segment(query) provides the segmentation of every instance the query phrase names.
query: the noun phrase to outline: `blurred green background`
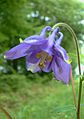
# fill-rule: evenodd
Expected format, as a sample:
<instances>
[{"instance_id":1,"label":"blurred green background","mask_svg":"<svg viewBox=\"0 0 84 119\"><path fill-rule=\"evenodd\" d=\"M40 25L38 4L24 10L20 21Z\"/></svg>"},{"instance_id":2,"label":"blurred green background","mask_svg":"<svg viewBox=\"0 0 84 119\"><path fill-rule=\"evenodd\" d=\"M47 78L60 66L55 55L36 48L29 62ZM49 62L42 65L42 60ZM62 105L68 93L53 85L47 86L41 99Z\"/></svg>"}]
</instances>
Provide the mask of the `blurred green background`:
<instances>
[{"instance_id":1,"label":"blurred green background","mask_svg":"<svg viewBox=\"0 0 84 119\"><path fill-rule=\"evenodd\" d=\"M25 67L25 58L21 58L17 60L12 61L8 61L3 58L4 53L11 48L19 44L19 38L23 39L31 35L40 34L41 29L45 27L47 25L53 26L55 24L59 22L64 22L71 26L75 32L77 36L79 45L80 47L81 58L82 72L84 71L84 2L81 0L0 0L0 105L2 106L12 115L13 119L76 119L76 113L73 106L74 102L73 101L73 97L71 85L67 86L61 82L55 81L52 72L48 74L46 73L41 73L31 74L33 73L27 71ZM77 59L75 47L71 35L65 28L61 27L61 31L64 33L64 37L63 41L61 45L66 49L72 61L73 74L75 79L75 83L76 96L78 96L78 80L76 80L78 78L77 63ZM81 119L84 119L84 112L83 114L84 106L84 99L84 94L82 94L81 110ZM0 111L0 119L7 119L3 112ZM84 90L84 85L83 88Z\"/></svg>"}]
</instances>

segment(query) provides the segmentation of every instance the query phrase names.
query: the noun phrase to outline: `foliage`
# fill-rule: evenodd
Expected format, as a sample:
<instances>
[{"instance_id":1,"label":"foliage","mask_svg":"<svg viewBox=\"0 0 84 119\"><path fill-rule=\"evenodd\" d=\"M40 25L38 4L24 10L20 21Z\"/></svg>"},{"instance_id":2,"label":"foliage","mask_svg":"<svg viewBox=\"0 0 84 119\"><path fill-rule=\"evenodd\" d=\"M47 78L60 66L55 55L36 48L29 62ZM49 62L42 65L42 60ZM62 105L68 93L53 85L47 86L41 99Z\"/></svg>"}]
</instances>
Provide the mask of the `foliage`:
<instances>
[{"instance_id":1,"label":"foliage","mask_svg":"<svg viewBox=\"0 0 84 119\"><path fill-rule=\"evenodd\" d=\"M78 1L72 0L69 1L65 0L56 0L58 1L52 0L46 0L48 1L42 0L44 1L38 0L16 0L1 0L0 3L0 42L1 46L0 48L0 52L3 53L9 49L17 44L19 44L19 40L18 40L20 37L24 39L26 37L34 34L38 34L41 32L39 32L45 25L49 25L53 26L55 23L60 22L65 22L71 26L73 28L77 35L78 39L81 39L82 41L83 30L83 26L80 21L84 19L83 8L83 4ZM64 40L62 45L70 52L71 49L73 49L73 53L75 51L74 48L70 34L64 29L62 28L63 33L64 31ZM8 66L8 64L16 70L18 70L18 65L20 65L24 70L24 64L23 62L25 60L20 61L12 61L12 63L8 62L4 64ZM0 65L4 67L3 64L3 62L0 62ZM0 56L1 58L3 57L1 56ZM75 64L75 61L74 62Z\"/></svg>"},{"instance_id":2,"label":"foliage","mask_svg":"<svg viewBox=\"0 0 84 119\"><path fill-rule=\"evenodd\" d=\"M67 87L61 83L54 80L52 82L52 73L49 74L45 73L38 73L32 75L32 73L26 71L24 61L25 59L21 58L21 60L10 61L4 60L3 56L5 51L18 44L19 44L19 38L25 39L23 38L27 37L31 35L38 34L39 34L42 28L47 25L53 26L56 23L60 22L64 22L70 25L74 30L78 38L78 42L82 40L82 45L84 42L83 38L84 30L84 23L83 25L81 21L84 19L84 4L83 4L78 0L69 0L71 1L65 0L17 0L0 0L0 104L8 110L12 116L16 119L49 119L67 119L65 118L71 119L76 117L75 111L73 105L73 101L71 85ZM64 28L60 28L64 34L64 40L62 44L63 47L67 49L68 53L72 60L72 64L76 67L76 60L75 49L72 40L71 36ZM0 113L0 119L6 119L5 115L1 112ZM80 107L82 108L81 115L82 113L81 119L83 119L84 117L83 109L84 109L83 105ZM82 62L84 65L84 55L81 55ZM82 94L82 103L84 103L84 94ZM76 85L75 87L77 91L77 89L78 83L76 82L75 81Z\"/></svg>"},{"instance_id":3,"label":"foliage","mask_svg":"<svg viewBox=\"0 0 84 119\"><path fill-rule=\"evenodd\" d=\"M41 78L42 81L44 79L41 77L38 78L37 82L33 81L28 81L28 80L25 76L21 75L22 76L18 75L17 78L17 84L18 90L15 91L11 90L11 85L7 84L10 88L3 93L4 92L1 92L0 97L0 104L4 105L4 108L10 113L13 118L14 119L40 119L67 119L65 118L72 119L72 118L76 119L76 114L74 108L73 96L72 92L72 88L70 85L68 86L62 84L62 83L55 80L50 81L43 84L41 82L39 78ZM84 109L84 93L82 96L81 108ZM0 110L0 119L5 119L5 115ZM84 115L83 110L81 112L81 119L83 119ZM76 85L75 86L76 92L77 90L78 82L75 82ZM12 77L16 78L16 75L12 75ZM20 86L18 88L18 85L22 85ZM4 88L7 89L7 86ZM78 95L78 93L75 94ZM46 76L45 78L47 78Z\"/></svg>"}]
</instances>

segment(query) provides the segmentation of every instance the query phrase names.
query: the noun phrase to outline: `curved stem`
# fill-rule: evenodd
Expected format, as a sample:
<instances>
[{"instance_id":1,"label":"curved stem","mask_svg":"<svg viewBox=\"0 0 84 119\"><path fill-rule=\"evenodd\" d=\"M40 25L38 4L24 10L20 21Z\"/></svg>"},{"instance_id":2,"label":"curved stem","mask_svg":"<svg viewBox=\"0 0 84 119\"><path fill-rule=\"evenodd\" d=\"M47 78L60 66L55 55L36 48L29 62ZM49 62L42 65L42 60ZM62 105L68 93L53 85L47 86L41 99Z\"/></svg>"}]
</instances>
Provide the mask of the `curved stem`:
<instances>
[{"instance_id":1,"label":"curved stem","mask_svg":"<svg viewBox=\"0 0 84 119\"><path fill-rule=\"evenodd\" d=\"M65 23L58 23L54 25L53 28L54 29L59 26L62 26L67 28L71 34L75 43L77 56L78 64L79 71L79 75L81 76L81 72L80 59L79 49L76 35L72 28L67 24ZM81 98L82 86L82 82L81 77L79 77L79 92L78 101L77 114L77 119L80 119L80 104ZM76 100L74 100L75 102L76 105Z\"/></svg>"}]
</instances>

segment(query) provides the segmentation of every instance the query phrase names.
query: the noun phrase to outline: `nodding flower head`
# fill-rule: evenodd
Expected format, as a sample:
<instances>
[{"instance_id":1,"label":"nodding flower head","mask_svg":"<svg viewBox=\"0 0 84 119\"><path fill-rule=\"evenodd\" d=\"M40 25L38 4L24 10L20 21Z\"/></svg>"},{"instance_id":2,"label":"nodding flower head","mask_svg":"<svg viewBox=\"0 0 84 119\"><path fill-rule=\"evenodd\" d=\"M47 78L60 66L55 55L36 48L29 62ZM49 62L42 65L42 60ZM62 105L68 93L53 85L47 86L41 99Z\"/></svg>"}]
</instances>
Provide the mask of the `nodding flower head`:
<instances>
[{"instance_id":1,"label":"nodding flower head","mask_svg":"<svg viewBox=\"0 0 84 119\"><path fill-rule=\"evenodd\" d=\"M40 71L48 72L53 71L56 78L58 80L65 81L63 82L68 83L69 81L70 75L70 71L71 65L67 62L69 59L65 50L65 49L60 46L61 42L63 38L63 34L60 31L59 27L58 27L54 30L53 31L51 30L53 29L49 26L47 26L42 30L40 35L36 35L28 37L21 43L13 48L6 52L5 55L6 59L12 59L10 60L16 59L22 57L26 57L26 64L27 70L29 70L33 72L34 73ZM49 34L49 37L46 37L46 32L48 31L52 31L50 36Z\"/></svg>"}]
</instances>

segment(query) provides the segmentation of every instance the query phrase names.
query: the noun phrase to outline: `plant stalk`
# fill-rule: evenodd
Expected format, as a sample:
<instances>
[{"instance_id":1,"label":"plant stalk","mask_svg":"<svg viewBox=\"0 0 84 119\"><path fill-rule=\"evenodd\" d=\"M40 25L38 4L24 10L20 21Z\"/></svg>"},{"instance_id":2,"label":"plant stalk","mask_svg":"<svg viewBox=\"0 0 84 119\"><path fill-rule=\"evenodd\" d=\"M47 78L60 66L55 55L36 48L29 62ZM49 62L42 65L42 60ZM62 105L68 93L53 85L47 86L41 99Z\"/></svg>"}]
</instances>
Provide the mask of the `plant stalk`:
<instances>
[{"instance_id":1,"label":"plant stalk","mask_svg":"<svg viewBox=\"0 0 84 119\"><path fill-rule=\"evenodd\" d=\"M77 111L77 107L76 100L76 95L74 87L74 80L72 74L72 69L71 71L71 75L70 73L71 77L70 80L71 78L72 88L74 100L74 104L76 108L76 112Z\"/></svg>"},{"instance_id":2,"label":"plant stalk","mask_svg":"<svg viewBox=\"0 0 84 119\"><path fill-rule=\"evenodd\" d=\"M81 99L82 87L82 81L80 77L79 88L79 93L78 102L77 115L77 119L80 119L80 105Z\"/></svg>"},{"instance_id":3,"label":"plant stalk","mask_svg":"<svg viewBox=\"0 0 84 119\"><path fill-rule=\"evenodd\" d=\"M0 106L0 108L4 113L8 119L13 119L9 113L8 114L8 110L7 112L3 107Z\"/></svg>"}]
</instances>

